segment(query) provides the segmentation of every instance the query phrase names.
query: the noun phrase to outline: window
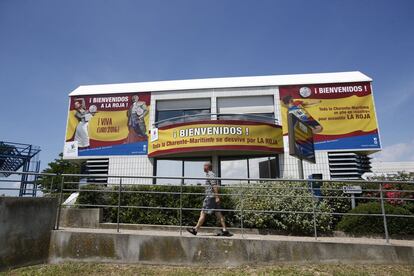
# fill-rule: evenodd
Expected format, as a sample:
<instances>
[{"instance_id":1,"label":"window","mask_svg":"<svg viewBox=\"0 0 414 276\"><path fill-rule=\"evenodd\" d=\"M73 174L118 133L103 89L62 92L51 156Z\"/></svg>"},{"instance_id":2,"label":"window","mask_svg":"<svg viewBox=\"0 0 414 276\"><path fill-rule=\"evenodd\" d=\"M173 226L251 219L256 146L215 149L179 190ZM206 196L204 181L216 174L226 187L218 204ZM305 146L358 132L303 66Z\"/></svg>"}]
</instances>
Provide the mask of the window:
<instances>
[{"instance_id":1,"label":"window","mask_svg":"<svg viewBox=\"0 0 414 276\"><path fill-rule=\"evenodd\" d=\"M225 178L248 178L248 168L247 159L238 159L224 157L220 159L220 177ZM237 185L241 181L224 180L223 179L221 185L235 184Z\"/></svg>"},{"instance_id":2,"label":"window","mask_svg":"<svg viewBox=\"0 0 414 276\"><path fill-rule=\"evenodd\" d=\"M273 124L275 123L274 117L274 113L254 113L250 114L232 114L234 115L228 114L220 114L219 117L220 120L243 120L250 121L263 122Z\"/></svg>"},{"instance_id":3,"label":"window","mask_svg":"<svg viewBox=\"0 0 414 276\"><path fill-rule=\"evenodd\" d=\"M158 127L159 127L171 124L187 122L205 120L210 120L211 116L210 115L210 109L200 109L196 110L193 109L189 110L177 110L161 111L157 111L156 118L156 122L159 122Z\"/></svg>"},{"instance_id":4,"label":"window","mask_svg":"<svg viewBox=\"0 0 414 276\"><path fill-rule=\"evenodd\" d=\"M156 167L155 165L156 171L156 176L175 177L181 177L182 175L182 160L156 160ZM156 184L173 184L178 185L182 182L181 181L180 179L156 179Z\"/></svg>"},{"instance_id":5,"label":"window","mask_svg":"<svg viewBox=\"0 0 414 276\"><path fill-rule=\"evenodd\" d=\"M249 174L250 178L276 178L280 177L279 172L279 166L278 157L263 157L261 158L250 158L248 159L249 163Z\"/></svg>"},{"instance_id":6,"label":"window","mask_svg":"<svg viewBox=\"0 0 414 276\"><path fill-rule=\"evenodd\" d=\"M211 162L210 159L199 159L195 160L184 160L184 177L203 177L203 179L206 175L204 171L203 172L204 164L207 162ZM199 185L204 184L205 180L201 179L185 179L184 182L185 184L194 185Z\"/></svg>"},{"instance_id":7,"label":"window","mask_svg":"<svg viewBox=\"0 0 414 276\"><path fill-rule=\"evenodd\" d=\"M229 97L221 97L217 98L217 103L218 113L223 114L235 113L252 114L260 112L261 113L274 113L274 99L273 95L265 95L263 96L251 96Z\"/></svg>"},{"instance_id":8,"label":"window","mask_svg":"<svg viewBox=\"0 0 414 276\"><path fill-rule=\"evenodd\" d=\"M263 122L274 123L274 99L273 95L266 95L262 96L250 96L228 97L221 97L217 98L217 110L219 114L219 119L226 120L224 119L233 120L237 119L239 120L256 121Z\"/></svg>"},{"instance_id":9,"label":"window","mask_svg":"<svg viewBox=\"0 0 414 276\"><path fill-rule=\"evenodd\" d=\"M264 178L276 178L280 177L280 171L279 167L278 156L271 156L273 157L245 158L223 157L220 160L220 176L224 178L257 178L255 179ZM241 182L239 181L225 181L224 179L222 184L236 184Z\"/></svg>"},{"instance_id":10,"label":"window","mask_svg":"<svg viewBox=\"0 0 414 276\"><path fill-rule=\"evenodd\" d=\"M183 110L184 122L196 121L205 120L211 120L210 109L198 109L196 110ZM198 116L193 116L196 115Z\"/></svg>"},{"instance_id":11,"label":"window","mask_svg":"<svg viewBox=\"0 0 414 276\"><path fill-rule=\"evenodd\" d=\"M160 122L157 126L163 126L176 123L204 120L211 120L211 107L210 99L191 99L171 100L167 100L157 101L156 108L156 122Z\"/></svg>"},{"instance_id":12,"label":"window","mask_svg":"<svg viewBox=\"0 0 414 276\"><path fill-rule=\"evenodd\" d=\"M155 159L155 176L163 176L167 177L171 176L176 177L199 177L204 178L205 174L203 170L203 165L207 162L211 162L210 158L208 157L204 158L180 159ZM187 179L183 180L179 179L158 179L153 183L160 184L165 184L180 185L180 183L187 185L195 185L204 183L204 179Z\"/></svg>"}]
</instances>

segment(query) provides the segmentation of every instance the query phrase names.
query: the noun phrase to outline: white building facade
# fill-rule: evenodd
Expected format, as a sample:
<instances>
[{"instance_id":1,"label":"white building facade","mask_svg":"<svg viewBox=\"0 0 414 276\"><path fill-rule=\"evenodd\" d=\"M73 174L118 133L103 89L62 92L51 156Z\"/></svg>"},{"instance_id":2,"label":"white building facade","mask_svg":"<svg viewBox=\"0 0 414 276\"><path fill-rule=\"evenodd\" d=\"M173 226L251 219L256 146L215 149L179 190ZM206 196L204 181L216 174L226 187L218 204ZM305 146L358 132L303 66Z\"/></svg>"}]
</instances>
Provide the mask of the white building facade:
<instances>
[{"instance_id":1,"label":"white building facade","mask_svg":"<svg viewBox=\"0 0 414 276\"><path fill-rule=\"evenodd\" d=\"M305 112L304 118L310 119L312 124L321 126L322 130L315 130L315 163L303 162L303 173L305 178L315 174L324 179L357 179L370 170L369 155L380 150L380 142L372 94L372 79L360 72L333 73L227 78L81 86L69 94L70 98L67 132L65 142L64 159L86 160L86 172L113 175L140 176L168 176L203 177L202 164L207 161L212 162L214 171L220 176L231 178L283 178L296 179L300 177L298 159L290 155L285 114L299 109ZM222 120L230 123L234 122L250 121L265 125L272 124L283 127L283 146L281 151L251 150L238 150L234 145L217 147L214 142L203 149L181 151L178 145L171 153L151 156L150 151L153 138L149 131L184 125L189 126L208 121L214 122ZM136 100L147 112L145 119L145 127L141 127L141 136L144 128L148 135L144 140L137 140L128 145L128 151L116 149L127 148L126 142L131 138L132 124L131 109L124 109L122 101L134 105L134 95L145 95L145 101ZM105 121L111 123L111 128L98 128ZM79 146L86 138L90 140L85 148ZM135 144L141 148L136 155L132 149ZM286 94L294 91L287 96L293 99L289 107ZM310 95L301 92L309 90ZM141 181L146 183L152 180ZM165 180L153 183L161 183Z\"/></svg>"}]
</instances>

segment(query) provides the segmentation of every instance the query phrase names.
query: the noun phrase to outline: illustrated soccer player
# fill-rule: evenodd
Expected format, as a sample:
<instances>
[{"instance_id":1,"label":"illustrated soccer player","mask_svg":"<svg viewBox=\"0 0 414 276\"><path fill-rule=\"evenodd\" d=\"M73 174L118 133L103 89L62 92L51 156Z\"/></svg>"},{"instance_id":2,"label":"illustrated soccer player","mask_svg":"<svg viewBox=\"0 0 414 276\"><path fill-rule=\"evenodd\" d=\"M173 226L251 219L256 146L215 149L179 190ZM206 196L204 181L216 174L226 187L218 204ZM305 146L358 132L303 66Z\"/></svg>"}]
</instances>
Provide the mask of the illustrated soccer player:
<instances>
[{"instance_id":1,"label":"illustrated soccer player","mask_svg":"<svg viewBox=\"0 0 414 276\"><path fill-rule=\"evenodd\" d=\"M207 215L211 215L214 212L217 218L221 222L222 230L216 235L221 236L233 236L226 228L225 219L222 213L216 209L221 209L219 191L219 185L216 179L213 179L216 177L212 170L212 163L208 162L204 164L204 171L206 174L205 197L203 203L203 205L198 222L196 226L192 228L187 228L188 232L194 235L197 235L197 233L205 221Z\"/></svg>"},{"instance_id":2,"label":"illustrated soccer player","mask_svg":"<svg viewBox=\"0 0 414 276\"><path fill-rule=\"evenodd\" d=\"M309 100L305 101L301 100L294 100L292 96L290 95L286 95L288 96L283 97L282 101L288 110L288 113L292 113L297 116L300 120L306 123L311 127L313 134L317 134L323 131L323 128L321 124L317 121L306 111L306 107L312 106L321 103L321 101L319 100Z\"/></svg>"},{"instance_id":3,"label":"illustrated soccer player","mask_svg":"<svg viewBox=\"0 0 414 276\"><path fill-rule=\"evenodd\" d=\"M147 139L147 131L145 123L145 117L148 112L147 104L143 101L139 101L139 96L135 94L132 98L132 104L130 108L127 113L128 119L128 127L129 131L127 139L125 143L132 143L140 141L143 141Z\"/></svg>"},{"instance_id":4,"label":"illustrated soccer player","mask_svg":"<svg viewBox=\"0 0 414 276\"><path fill-rule=\"evenodd\" d=\"M89 122L96 111L92 112L86 109L85 100L82 98L80 98L75 100L74 106L76 111L75 116L79 122L76 128L74 140L78 142L78 147L83 148L89 147L90 143L90 141L88 131L88 126ZM97 108L94 106L90 106L95 108Z\"/></svg>"}]
</instances>

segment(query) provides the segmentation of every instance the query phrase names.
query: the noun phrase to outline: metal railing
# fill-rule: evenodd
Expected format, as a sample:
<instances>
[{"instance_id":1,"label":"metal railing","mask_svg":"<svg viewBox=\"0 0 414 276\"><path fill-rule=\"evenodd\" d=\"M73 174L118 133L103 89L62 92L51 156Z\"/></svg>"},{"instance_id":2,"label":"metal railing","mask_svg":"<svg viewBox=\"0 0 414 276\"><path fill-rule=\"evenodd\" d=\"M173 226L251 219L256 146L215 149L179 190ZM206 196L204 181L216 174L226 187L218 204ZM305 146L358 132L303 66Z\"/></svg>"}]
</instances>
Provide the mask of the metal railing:
<instances>
[{"instance_id":1,"label":"metal railing","mask_svg":"<svg viewBox=\"0 0 414 276\"><path fill-rule=\"evenodd\" d=\"M51 194L58 195L59 200L58 217L55 229L59 229L61 212L65 195L75 192L82 194L89 193L90 197L71 206L83 208L101 208L115 211L116 231L120 231L121 217L121 210L130 209L147 213L154 211L176 213L176 220L172 216L169 222L176 221L181 235L184 225L184 213L202 211L200 205L205 194L203 190L204 185L187 185L187 181L216 181L221 184L220 195L232 200L234 205L227 208L220 207L212 210L229 214L233 213L234 222L232 226L240 229L242 236L247 228L256 228L261 225L255 225L255 218L270 216L276 220L280 220L280 216L288 216L306 219L310 224L303 228L313 235L315 239L329 231L320 231L322 223L333 225L336 217L353 216L376 217L382 220L384 238L388 244L390 238L389 229L389 220L401 219L408 220L414 225L414 213L405 214L387 213L387 205L394 204L402 206L406 204L414 204L414 181L371 181L349 180L307 180L295 179L229 178L182 177L140 176L102 175L68 174L47 174L39 173L40 182L39 191L36 195L43 196ZM351 204L352 197L344 191L343 186L356 185L361 186L361 194L355 198L359 203L379 202L380 208L379 212L363 213L349 212ZM297 203L299 209L278 209L269 207L255 208L256 202L272 202L277 200L281 203L289 201L292 208ZM151 204L153 196L173 196L172 204L168 205L168 201L159 200L157 205ZM91 200L102 194L110 196L110 201L96 203ZM5 187L1 184L13 183L5 179L0 179L0 191L11 190L18 190L18 188ZM108 183L96 183L86 181L100 176L108 178ZM196 197L199 202L198 206L187 206L184 197L188 199ZM334 205L340 203L349 206L343 211L328 206L330 201ZM167 181L180 181L180 185L152 184L160 180ZM134 199L127 201L133 195L146 195L139 204L133 203ZM304 208L300 205L302 201L311 206ZM273 226L273 230L281 230ZM170 187L168 188L153 188L155 187ZM199 188L189 189L194 186ZM226 203L224 198L221 203ZM11 174L23 174L17 172ZM288 230L284 234L290 234Z\"/></svg>"},{"instance_id":2,"label":"metal railing","mask_svg":"<svg viewBox=\"0 0 414 276\"><path fill-rule=\"evenodd\" d=\"M185 115L173 117L155 122L154 122L153 126L156 127L164 126L172 124L188 122L195 122L199 120L210 120L214 122L214 120L240 120L256 122L270 123L274 124L278 124L278 120L273 117L263 115L243 113L201 113L199 114Z\"/></svg>"},{"instance_id":3,"label":"metal railing","mask_svg":"<svg viewBox=\"0 0 414 276\"><path fill-rule=\"evenodd\" d=\"M43 178L49 177L51 181L50 185L56 185L54 183L59 174L47 173L25 172L7 171L0 170L0 174L7 174L12 177L0 177L0 196L6 192L10 192L6 195L11 196L23 196L19 193L15 194L14 192L21 191L20 183L21 185L22 180L21 176L30 176L35 177L31 188L25 188L29 195L35 197L42 195L42 194L39 195L38 192L42 192L46 187L38 187L38 184L41 183ZM20 178L13 178L13 176L17 176ZM57 191L57 188L54 189Z\"/></svg>"}]
</instances>

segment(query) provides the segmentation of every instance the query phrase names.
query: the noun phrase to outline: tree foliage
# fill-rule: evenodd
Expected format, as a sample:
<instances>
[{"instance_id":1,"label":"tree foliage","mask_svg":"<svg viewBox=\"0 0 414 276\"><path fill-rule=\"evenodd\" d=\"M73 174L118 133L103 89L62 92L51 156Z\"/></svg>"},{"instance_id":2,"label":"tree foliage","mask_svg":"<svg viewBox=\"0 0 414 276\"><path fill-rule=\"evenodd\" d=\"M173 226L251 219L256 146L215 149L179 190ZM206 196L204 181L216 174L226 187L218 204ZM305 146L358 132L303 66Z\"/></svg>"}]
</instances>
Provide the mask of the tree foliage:
<instances>
[{"instance_id":1,"label":"tree foliage","mask_svg":"<svg viewBox=\"0 0 414 276\"><path fill-rule=\"evenodd\" d=\"M62 179L61 174L81 174L81 163L62 159L64 154L60 153L58 158L48 164L48 167L43 170L42 173L58 174L55 176L44 176L39 180L39 184L43 190L44 193L55 193L60 191L60 187ZM79 177L65 177L64 182L64 189L72 189L78 187L75 183L79 182ZM73 183L67 183L71 181Z\"/></svg>"}]
</instances>

